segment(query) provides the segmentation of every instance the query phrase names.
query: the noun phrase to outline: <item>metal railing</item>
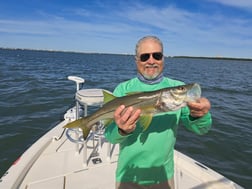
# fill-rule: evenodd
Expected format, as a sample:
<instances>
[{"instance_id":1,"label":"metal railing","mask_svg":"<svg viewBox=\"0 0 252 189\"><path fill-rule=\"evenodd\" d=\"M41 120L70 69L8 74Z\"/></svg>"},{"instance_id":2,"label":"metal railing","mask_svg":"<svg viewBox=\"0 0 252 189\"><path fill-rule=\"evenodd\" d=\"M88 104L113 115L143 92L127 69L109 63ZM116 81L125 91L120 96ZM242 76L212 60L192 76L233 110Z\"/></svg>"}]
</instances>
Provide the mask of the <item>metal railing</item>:
<instances>
[{"instance_id":1,"label":"metal railing","mask_svg":"<svg viewBox=\"0 0 252 189\"><path fill-rule=\"evenodd\" d=\"M74 129L67 129L66 134L67 138L76 145L75 149L76 153L81 153L82 150L83 154L83 164L86 169L88 166L88 162L90 157L95 156L98 154L102 147L102 142L104 139L104 126L102 121L98 121L92 128L90 133L86 139L85 141L82 134L82 130L80 128ZM83 117L87 116L88 112L88 104L83 103L83 101L81 105L77 98L75 98L76 100L76 106L69 111L72 113L75 111L75 118L76 120L80 118L82 113L83 115L84 113ZM80 89L80 85L84 83L85 81L84 79L76 76L68 76L68 79L75 82L76 84L76 94ZM107 148L107 161L111 161L111 143L108 143ZM88 147L92 149L92 151L88 158ZM83 106L84 112L82 111L81 106ZM89 142L92 146L87 146ZM97 102L95 105L97 106ZM86 89L81 89L84 90ZM101 103L100 106L102 105Z\"/></svg>"}]
</instances>

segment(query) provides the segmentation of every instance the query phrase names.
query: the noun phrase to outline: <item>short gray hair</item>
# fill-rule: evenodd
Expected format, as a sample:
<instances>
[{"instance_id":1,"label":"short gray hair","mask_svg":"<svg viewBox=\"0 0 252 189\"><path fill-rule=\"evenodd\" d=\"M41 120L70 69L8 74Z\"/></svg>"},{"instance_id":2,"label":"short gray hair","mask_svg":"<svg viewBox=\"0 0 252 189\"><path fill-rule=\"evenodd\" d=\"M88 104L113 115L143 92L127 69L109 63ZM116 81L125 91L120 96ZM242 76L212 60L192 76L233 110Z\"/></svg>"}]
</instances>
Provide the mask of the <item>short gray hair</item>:
<instances>
[{"instance_id":1,"label":"short gray hair","mask_svg":"<svg viewBox=\"0 0 252 189\"><path fill-rule=\"evenodd\" d=\"M162 42L158 37L154 36L144 36L146 37L142 37L137 43L135 49L135 55L137 56L138 55L138 51L139 47L143 41L148 40L146 39L151 39L155 41L160 44L160 45L162 49L162 54L163 52L163 43Z\"/></svg>"}]
</instances>

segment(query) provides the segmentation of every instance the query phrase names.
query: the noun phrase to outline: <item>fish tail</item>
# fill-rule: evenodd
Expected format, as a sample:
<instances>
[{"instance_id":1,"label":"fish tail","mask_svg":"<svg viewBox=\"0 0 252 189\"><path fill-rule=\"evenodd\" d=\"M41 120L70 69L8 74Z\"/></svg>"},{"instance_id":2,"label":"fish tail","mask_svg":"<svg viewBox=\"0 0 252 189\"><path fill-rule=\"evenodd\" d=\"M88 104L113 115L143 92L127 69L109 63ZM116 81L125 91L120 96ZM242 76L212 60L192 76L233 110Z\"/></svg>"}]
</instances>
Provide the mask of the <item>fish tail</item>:
<instances>
[{"instance_id":1,"label":"fish tail","mask_svg":"<svg viewBox=\"0 0 252 189\"><path fill-rule=\"evenodd\" d=\"M86 139L90 132L91 128L87 127L88 121L89 120L85 117L80 119L79 119L69 123L63 127L66 128L81 128L82 130L84 140Z\"/></svg>"}]
</instances>

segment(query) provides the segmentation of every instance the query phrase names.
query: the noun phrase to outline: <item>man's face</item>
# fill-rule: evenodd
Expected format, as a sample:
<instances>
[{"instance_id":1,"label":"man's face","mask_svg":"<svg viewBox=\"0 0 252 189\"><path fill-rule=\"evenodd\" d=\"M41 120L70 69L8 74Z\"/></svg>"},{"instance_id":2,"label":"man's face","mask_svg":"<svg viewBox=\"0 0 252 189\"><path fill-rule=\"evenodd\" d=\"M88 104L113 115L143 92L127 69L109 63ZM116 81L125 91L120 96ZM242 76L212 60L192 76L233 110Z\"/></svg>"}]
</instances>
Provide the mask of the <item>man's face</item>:
<instances>
[{"instance_id":1,"label":"man's face","mask_svg":"<svg viewBox=\"0 0 252 189\"><path fill-rule=\"evenodd\" d=\"M162 52L162 48L158 42L152 39L146 39L144 42L143 40L139 46L138 51L138 52L135 58L137 66L138 72L142 74L146 79L153 79L157 77L163 70L164 66L164 58Z\"/></svg>"}]
</instances>

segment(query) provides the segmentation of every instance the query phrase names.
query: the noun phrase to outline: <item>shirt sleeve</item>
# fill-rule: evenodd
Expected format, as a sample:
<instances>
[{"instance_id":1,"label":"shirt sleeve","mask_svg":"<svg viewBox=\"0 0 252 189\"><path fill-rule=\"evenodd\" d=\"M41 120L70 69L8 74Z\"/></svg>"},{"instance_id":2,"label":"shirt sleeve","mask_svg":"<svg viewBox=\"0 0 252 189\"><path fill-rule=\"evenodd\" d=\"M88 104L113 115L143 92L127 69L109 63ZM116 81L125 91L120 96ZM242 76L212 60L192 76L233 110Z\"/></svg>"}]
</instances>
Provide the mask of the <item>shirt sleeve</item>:
<instances>
[{"instance_id":1,"label":"shirt sleeve","mask_svg":"<svg viewBox=\"0 0 252 189\"><path fill-rule=\"evenodd\" d=\"M181 113L181 120L184 126L189 130L197 134L202 135L208 132L211 127L212 123L212 120L210 112L209 112L202 117L198 118L194 118L191 116L190 115L190 111L188 107L183 107Z\"/></svg>"},{"instance_id":2,"label":"shirt sleeve","mask_svg":"<svg viewBox=\"0 0 252 189\"><path fill-rule=\"evenodd\" d=\"M120 134L117 126L115 122L114 121L106 128L105 133L105 137L109 142L113 144L120 143L126 139L127 137L131 135L132 134L126 135L122 135Z\"/></svg>"}]
</instances>

